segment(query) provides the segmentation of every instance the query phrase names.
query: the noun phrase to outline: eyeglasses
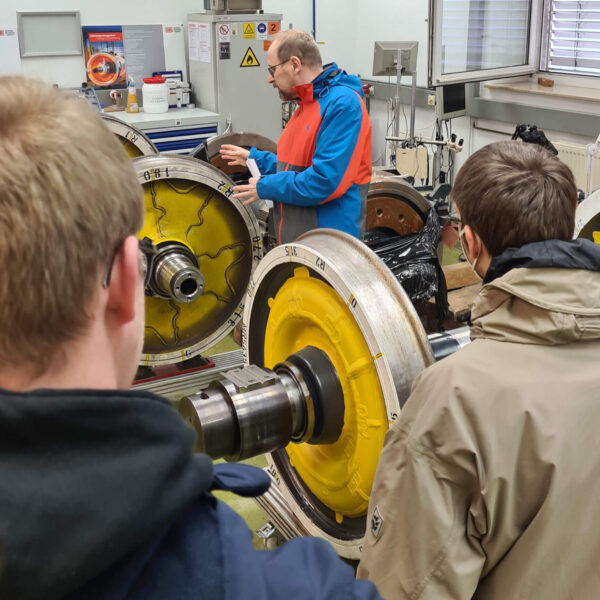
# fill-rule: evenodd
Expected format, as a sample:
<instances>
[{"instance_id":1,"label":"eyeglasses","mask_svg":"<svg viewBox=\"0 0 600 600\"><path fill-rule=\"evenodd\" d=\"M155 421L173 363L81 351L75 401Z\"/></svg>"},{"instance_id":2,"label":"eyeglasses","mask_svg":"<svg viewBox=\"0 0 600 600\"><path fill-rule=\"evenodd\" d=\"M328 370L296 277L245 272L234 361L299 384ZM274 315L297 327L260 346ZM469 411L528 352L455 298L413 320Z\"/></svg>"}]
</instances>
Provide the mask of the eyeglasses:
<instances>
[{"instance_id":1,"label":"eyeglasses","mask_svg":"<svg viewBox=\"0 0 600 600\"><path fill-rule=\"evenodd\" d=\"M140 271L144 281L144 289L149 285L152 272L152 267L155 255L156 255L156 247L149 237L145 237L139 241L139 247L138 249L140 261ZM115 258L123 244L122 241L117 247L113 255L102 283L104 288L108 287Z\"/></svg>"},{"instance_id":2,"label":"eyeglasses","mask_svg":"<svg viewBox=\"0 0 600 600\"><path fill-rule=\"evenodd\" d=\"M277 67L282 65L289 61L290 60L289 58L273 66L268 66L267 69L271 77L274 77L275 72Z\"/></svg>"}]
</instances>

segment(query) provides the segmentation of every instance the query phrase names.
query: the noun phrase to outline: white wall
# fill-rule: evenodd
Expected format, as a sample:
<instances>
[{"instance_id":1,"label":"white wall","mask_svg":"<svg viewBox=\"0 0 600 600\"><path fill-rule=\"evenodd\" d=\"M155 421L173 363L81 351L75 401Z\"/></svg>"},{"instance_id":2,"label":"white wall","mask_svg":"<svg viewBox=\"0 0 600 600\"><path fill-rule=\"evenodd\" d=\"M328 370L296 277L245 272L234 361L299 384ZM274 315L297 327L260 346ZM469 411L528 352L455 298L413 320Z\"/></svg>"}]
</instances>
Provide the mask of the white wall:
<instances>
[{"instance_id":1,"label":"white wall","mask_svg":"<svg viewBox=\"0 0 600 600\"><path fill-rule=\"evenodd\" d=\"M102 2L87 0L61 0L60 5L46 0L0 0L0 27L17 27L16 11L80 10L81 25L126 25L149 24L184 24L187 20L187 14L200 11L203 6L202 0L106 0ZM22 58L22 70L23 74L66 87L79 86L85 79L85 72L83 56L74 56L70 57Z\"/></svg>"},{"instance_id":2,"label":"white wall","mask_svg":"<svg viewBox=\"0 0 600 600\"><path fill-rule=\"evenodd\" d=\"M365 78L372 78L373 51L374 41L404 41L415 40L419 42L418 63L418 85L427 85L427 66L428 26L427 22L428 4L427 0L375 0L368 2L361 0L316 0L316 37L318 42L323 44L321 51L325 62L335 61L341 68ZM300 3L293 0L274 0L273 4L279 6L285 17L289 7ZM310 20L305 29L310 32L312 26L312 7L310 1L305 0Z\"/></svg>"},{"instance_id":3,"label":"white wall","mask_svg":"<svg viewBox=\"0 0 600 600\"><path fill-rule=\"evenodd\" d=\"M402 41L415 40L419 42L418 66L418 84L425 86L427 81L427 66L428 26L427 22L428 4L427 0L375 0L368 2L361 0L316 0L316 39L322 45L321 50L324 62L335 62L350 73L358 74L362 77L372 78L373 46L375 40L394 41ZM263 0L263 10L271 12L283 13L282 28L287 28L290 23L296 28L311 32L312 28L312 0Z\"/></svg>"},{"instance_id":4,"label":"white wall","mask_svg":"<svg viewBox=\"0 0 600 600\"><path fill-rule=\"evenodd\" d=\"M373 42L377 40L415 40L419 41L418 72L418 86L427 86L428 4L426 0L373 0L369 2L357 0L316 0L316 30L325 62L336 61L341 68L366 78L372 78ZM99 3L88 0L62 0L59 6L46 0L0 0L0 27L16 27L16 11L33 10L80 10L82 25L149 24L185 24L189 13L202 11L203 0L105 0ZM78 56L22 59L22 72L64 86L76 86L85 80L83 57ZM294 27L308 31L312 30L312 0L263 0L263 10L282 14L282 28ZM456 157L456 164L461 164L468 153L495 139L507 139L503 135L475 130L466 118L454 121L454 131L465 140L465 150ZM388 121L387 108L384 102L373 100L371 104L371 118L373 126L373 156L375 160L384 153L384 139ZM430 137L435 117L433 110L418 109L416 115L416 133L424 137ZM545 131L550 139L562 139L587 143L594 140L598 132L590 132L590 138L580 138L557 132ZM507 124L488 124L492 128L506 129ZM405 106L407 120L411 119L409 107ZM402 117L400 131L406 129Z\"/></svg>"},{"instance_id":5,"label":"white wall","mask_svg":"<svg viewBox=\"0 0 600 600\"><path fill-rule=\"evenodd\" d=\"M334 62L347 71L356 74L357 70L356 61L356 53L359 4L359 0L346 0L342 3L335 0L317 0L316 21L316 39L321 45L321 52L324 63Z\"/></svg>"},{"instance_id":6,"label":"white wall","mask_svg":"<svg viewBox=\"0 0 600 600\"><path fill-rule=\"evenodd\" d=\"M281 25L282 29L293 28L311 32L312 26L312 4L311 0L263 0L262 4L264 12L275 13L282 14L282 21Z\"/></svg>"}]
</instances>

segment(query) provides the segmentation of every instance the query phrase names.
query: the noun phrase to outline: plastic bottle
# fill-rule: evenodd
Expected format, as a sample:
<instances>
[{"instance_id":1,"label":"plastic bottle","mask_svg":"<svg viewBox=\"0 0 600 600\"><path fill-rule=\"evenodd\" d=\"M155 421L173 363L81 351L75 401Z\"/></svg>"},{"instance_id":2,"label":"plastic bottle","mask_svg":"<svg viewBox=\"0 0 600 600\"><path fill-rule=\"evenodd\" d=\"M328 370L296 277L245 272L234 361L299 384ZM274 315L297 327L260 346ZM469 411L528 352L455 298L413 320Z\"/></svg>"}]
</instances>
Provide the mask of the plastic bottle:
<instances>
[{"instance_id":1,"label":"plastic bottle","mask_svg":"<svg viewBox=\"0 0 600 600\"><path fill-rule=\"evenodd\" d=\"M128 91L126 107L126 111L129 113L139 113L139 108L137 100L137 96L133 78L129 76Z\"/></svg>"}]
</instances>

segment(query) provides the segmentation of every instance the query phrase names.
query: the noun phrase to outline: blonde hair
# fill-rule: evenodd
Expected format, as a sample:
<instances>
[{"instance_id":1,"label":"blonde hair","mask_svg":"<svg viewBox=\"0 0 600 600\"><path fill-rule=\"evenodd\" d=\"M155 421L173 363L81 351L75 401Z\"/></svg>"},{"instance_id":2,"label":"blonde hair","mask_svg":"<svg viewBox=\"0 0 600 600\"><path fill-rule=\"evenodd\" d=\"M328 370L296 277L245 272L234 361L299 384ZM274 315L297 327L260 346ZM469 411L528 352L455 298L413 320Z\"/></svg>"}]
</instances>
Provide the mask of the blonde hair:
<instances>
[{"instance_id":1,"label":"blonde hair","mask_svg":"<svg viewBox=\"0 0 600 600\"><path fill-rule=\"evenodd\" d=\"M139 231L143 223L143 192L123 147L88 104L71 93L61 91L44 83L20 77L0 77L0 264L2 268L0 279L0 359L2 366L26 366L41 374L65 343L78 337L89 323L88 309L115 252L126 237Z\"/></svg>"},{"instance_id":2,"label":"blonde hair","mask_svg":"<svg viewBox=\"0 0 600 600\"><path fill-rule=\"evenodd\" d=\"M298 57L303 65L310 67L322 67L322 60L318 46L312 36L302 30L286 30L277 35L276 39L277 43L277 54L280 61L287 61L293 56Z\"/></svg>"}]
</instances>

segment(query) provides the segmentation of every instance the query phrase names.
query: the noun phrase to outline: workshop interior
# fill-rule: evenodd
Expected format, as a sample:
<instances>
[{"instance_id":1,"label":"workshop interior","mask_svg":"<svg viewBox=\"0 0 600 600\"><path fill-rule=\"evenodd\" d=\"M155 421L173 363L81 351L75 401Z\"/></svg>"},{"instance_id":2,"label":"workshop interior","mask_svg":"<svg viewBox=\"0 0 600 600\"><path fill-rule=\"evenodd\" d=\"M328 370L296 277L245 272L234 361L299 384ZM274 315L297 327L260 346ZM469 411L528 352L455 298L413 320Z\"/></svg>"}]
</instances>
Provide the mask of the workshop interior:
<instances>
[{"instance_id":1,"label":"workshop interior","mask_svg":"<svg viewBox=\"0 0 600 600\"><path fill-rule=\"evenodd\" d=\"M134 388L166 396L197 434L196 450L217 460L250 461L267 471L273 483L265 494L236 506L254 531L256 547L271 548L297 536L318 536L328 541L342 558L357 562L364 541L369 497L386 431L399 416L415 379L425 368L469 344L470 305L482 287L459 248L459 219L450 198L454 177L468 156L491 142L512 139L545 147L571 168L580 193L573 236L600 242L600 43L583 42L583 35L566 35L561 2L528 0L499 3L404 0L341 4L323 0L173 0L167 3L73 1L67 10L50 9L43 0L4 0L0 8L0 74L19 73L57 85L89 102L128 152L145 198L145 222L138 236L155 247L145 298L145 338ZM267 51L279 33L291 28L307 31L317 42L325 63L334 62L360 78L372 131L372 173L367 195L365 233L361 240L331 229L313 229L292 242L278 245L269 226L273 203L263 199L246 206L234 196L234 187L249 180L252 167L229 166L218 152L223 143L275 153L280 134L298 107L294 100L282 101L268 82ZM578 31L585 31L588 17L581 6L568 22Z\"/></svg>"}]
</instances>

